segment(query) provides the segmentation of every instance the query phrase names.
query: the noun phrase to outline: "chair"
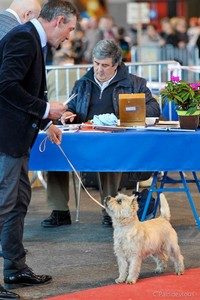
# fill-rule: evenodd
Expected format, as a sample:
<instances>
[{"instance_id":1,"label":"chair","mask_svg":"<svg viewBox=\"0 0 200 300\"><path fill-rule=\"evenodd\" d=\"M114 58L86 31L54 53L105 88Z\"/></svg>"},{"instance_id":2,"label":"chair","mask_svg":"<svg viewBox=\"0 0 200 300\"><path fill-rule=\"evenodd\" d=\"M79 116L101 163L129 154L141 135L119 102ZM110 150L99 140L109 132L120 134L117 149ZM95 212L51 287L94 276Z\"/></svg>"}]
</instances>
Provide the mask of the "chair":
<instances>
[{"instance_id":1,"label":"chair","mask_svg":"<svg viewBox=\"0 0 200 300\"><path fill-rule=\"evenodd\" d=\"M154 174L152 183L150 188L142 216L141 221L145 220L150 201L152 193L156 192L157 193L157 197L155 207L153 214L155 218L155 216L157 212L158 206L159 208L160 199L159 197L160 193L165 192L185 192L187 196L189 204L191 208L196 224L200 230L200 217L197 211L197 209L194 201L192 197L188 183L195 183L199 192L200 192L200 182L196 174L196 172L192 172L193 178L195 179L187 179L182 171L178 172L180 179L175 182L179 183L178 182L182 184L182 187L165 187L165 184L169 184L167 177L168 173L169 172L165 171L163 177L160 182L160 186L158 186L159 180L158 176L160 172L155 172Z\"/></svg>"}]
</instances>

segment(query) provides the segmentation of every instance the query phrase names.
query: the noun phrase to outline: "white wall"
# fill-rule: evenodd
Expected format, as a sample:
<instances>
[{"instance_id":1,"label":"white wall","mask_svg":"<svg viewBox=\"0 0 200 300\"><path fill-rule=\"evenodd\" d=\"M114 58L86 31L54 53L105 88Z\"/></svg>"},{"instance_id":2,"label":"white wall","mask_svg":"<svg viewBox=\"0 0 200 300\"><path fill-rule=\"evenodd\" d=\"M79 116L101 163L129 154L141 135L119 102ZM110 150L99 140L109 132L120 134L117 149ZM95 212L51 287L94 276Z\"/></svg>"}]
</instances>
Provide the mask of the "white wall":
<instances>
[{"instance_id":1,"label":"white wall","mask_svg":"<svg viewBox=\"0 0 200 300\"><path fill-rule=\"evenodd\" d=\"M2 10L6 8L11 4L12 0L1 0L0 3L0 10Z\"/></svg>"}]
</instances>

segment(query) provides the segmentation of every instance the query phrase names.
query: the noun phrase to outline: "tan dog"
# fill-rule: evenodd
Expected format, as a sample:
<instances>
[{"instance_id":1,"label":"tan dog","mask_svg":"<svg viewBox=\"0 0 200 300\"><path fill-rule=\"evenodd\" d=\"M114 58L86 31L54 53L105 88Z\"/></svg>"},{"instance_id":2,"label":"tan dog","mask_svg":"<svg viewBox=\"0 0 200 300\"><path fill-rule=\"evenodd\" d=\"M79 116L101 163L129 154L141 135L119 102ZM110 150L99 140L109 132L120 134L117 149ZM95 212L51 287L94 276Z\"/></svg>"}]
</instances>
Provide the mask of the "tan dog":
<instances>
[{"instance_id":1,"label":"tan dog","mask_svg":"<svg viewBox=\"0 0 200 300\"><path fill-rule=\"evenodd\" d=\"M177 234L169 222L170 216L169 206L165 197L164 194L160 194L161 216L154 219L142 222L138 221L137 210L138 210L137 195L127 196L119 193L115 198L110 196L106 197L104 202L106 210L112 219L114 230L114 251L117 257L119 272L119 276L115 281L118 283L126 282L131 284L136 282L139 276L142 261L149 256L153 257L157 266L155 272L159 273L163 272L167 264L168 258L169 258L173 261L176 274L179 275L184 273L184 268L183 257L181 254L178 242Z\"/></svg>"}]
</instances>

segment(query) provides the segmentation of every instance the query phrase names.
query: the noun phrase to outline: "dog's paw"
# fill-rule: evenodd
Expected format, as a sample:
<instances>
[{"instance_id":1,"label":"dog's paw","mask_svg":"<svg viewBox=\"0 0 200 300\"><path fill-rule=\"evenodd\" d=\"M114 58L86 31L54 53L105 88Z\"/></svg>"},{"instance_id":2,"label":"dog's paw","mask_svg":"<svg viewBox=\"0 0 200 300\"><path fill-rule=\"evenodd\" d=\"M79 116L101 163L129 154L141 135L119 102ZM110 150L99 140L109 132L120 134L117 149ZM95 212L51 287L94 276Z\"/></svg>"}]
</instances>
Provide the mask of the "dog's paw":
<instances>
[{"instance_id":1,"label":"dog's paw","mask_svg":"<svg viewBox=\"0 0 200 300\"><path fill-rule=\"evenodd\" d=\"M118 284L126 282L125 281L125 279L118 277L119 278L115 279L115 282Z\"/></svg>"},{"instance_id":2,"label":"dog's paw","mask_svg":"<svg viewBox=\"0 0 200 300\"><path fill-rule=\"evenodd\" d=\"M180 275L184 274L184 270L185 270L183 262L182 264L179 264L179 265L175 267L175 271L176 275Z\"/></svg>"},{"instance_id":3,"label":"dog's paw","mask_svg":"<svg viewBox=\"0 0 200 300\"><path fill-rule=\"evenodd\" d=\"M127 284L135 284L137 280L135 279L131 279L127 278L126 283Z\"/></svg>"},{"instance_id":4,"label":"dog's paw","mask_svg":"<svg viewBox=\"0 0 200 300\"><path fill-rule=\"evenodd\" d=\"M157 267L154 272L157 274L160 274L164 272L164 269L159 267Z\"/></svg>"}]
</instances>

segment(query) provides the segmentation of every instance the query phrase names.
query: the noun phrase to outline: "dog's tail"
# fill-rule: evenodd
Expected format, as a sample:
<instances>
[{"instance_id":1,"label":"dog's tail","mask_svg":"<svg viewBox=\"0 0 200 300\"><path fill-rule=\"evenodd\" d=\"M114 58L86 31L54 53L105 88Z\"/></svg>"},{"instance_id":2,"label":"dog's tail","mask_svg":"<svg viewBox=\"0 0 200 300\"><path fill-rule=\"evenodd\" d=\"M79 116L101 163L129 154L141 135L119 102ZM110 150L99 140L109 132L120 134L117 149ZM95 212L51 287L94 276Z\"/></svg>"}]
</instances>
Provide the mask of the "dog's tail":
<instances>
[{"instance_id":1,"label":"dog's tail","mask_svg":"<svg viewBox=\"0 0 200 300\"><path fill-rule=\"evenodd\" d=\"M161 217L162 217L169 221L171 216L170 211L170 209L166 198L164 194L162 192L160 195L160 213Z\"/></svg>"}]
</instances>

